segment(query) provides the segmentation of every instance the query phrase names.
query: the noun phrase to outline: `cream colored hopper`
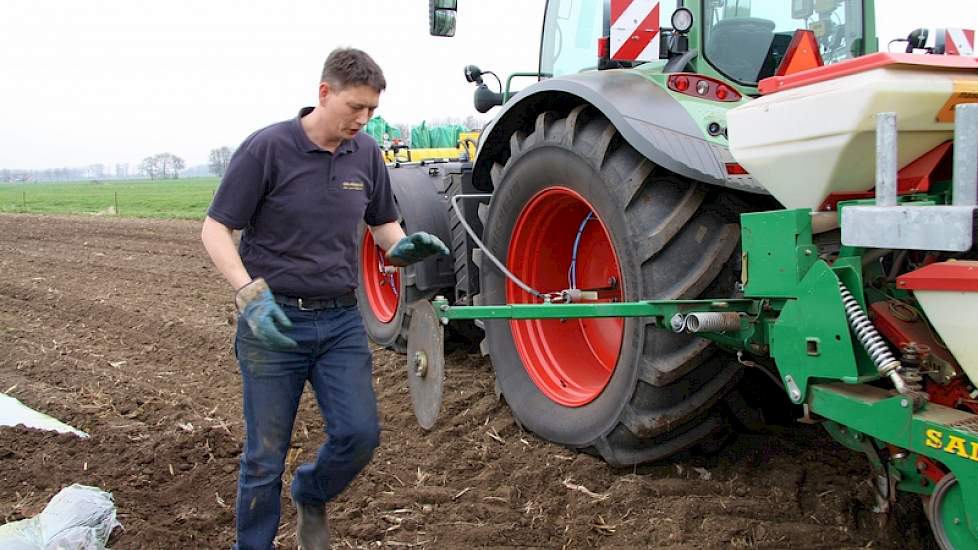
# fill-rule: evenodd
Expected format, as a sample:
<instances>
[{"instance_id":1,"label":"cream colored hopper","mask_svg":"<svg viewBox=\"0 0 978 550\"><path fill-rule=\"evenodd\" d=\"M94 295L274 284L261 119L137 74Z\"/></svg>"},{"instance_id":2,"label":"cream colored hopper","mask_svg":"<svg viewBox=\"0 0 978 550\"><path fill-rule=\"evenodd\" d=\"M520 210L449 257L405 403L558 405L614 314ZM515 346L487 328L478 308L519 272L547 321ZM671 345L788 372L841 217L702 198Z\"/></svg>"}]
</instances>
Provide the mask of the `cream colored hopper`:
<instances>
[{"instance_id":1,"label":"cream colored hopper","mask_svg":"<svg viewBox=\"0 0 978 550\"><path fill-rule=\"evenodd\" d=\"M958 101L978 101L978 59L968 57L880 53L761 82L761 90L774 87L774 92L730 111L727 119L731 155L741 165L787 208L818 208L831 193L871 191L875 182L875 114L882 112L897 112L899 167L903 167L930 150L953 137L953 122L939 122L937 118L952 98Z\"/></svg>"},{"instance_id":2,"label":"cream colored hopper","mask_svg":"<svg viewBox=\"0 0 978 550\"><path fill-rule=\"evenodd\" d=\"M978 261L948 261L930 265L899 277L897 283L899 288L912 291L935 329L969 378L974 384L978 379L978 314Z\"/></svg>"}]
</instances>

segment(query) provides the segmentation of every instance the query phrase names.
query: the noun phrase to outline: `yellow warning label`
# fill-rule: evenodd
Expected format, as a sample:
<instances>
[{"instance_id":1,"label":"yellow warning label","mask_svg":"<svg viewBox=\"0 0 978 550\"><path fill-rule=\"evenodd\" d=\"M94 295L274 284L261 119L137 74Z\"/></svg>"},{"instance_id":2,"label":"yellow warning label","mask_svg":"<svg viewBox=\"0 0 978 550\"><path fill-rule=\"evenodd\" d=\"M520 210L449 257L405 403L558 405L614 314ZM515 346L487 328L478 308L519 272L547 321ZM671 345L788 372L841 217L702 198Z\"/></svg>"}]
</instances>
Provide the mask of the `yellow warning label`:
<instances>
[{"instance_id":1,"label":"yellow warning label","mask_svg":"<svg viewBox=\"0 0 978 550\"><path fill-rule=\"evenodd\" d=\"M954 122L954 109L956 105L964 103L978 103L978 82L972 81L955 81L954 86L954 90L950 97L938 112L936 117L938 122Z\"/></svg>"}]
</instances>

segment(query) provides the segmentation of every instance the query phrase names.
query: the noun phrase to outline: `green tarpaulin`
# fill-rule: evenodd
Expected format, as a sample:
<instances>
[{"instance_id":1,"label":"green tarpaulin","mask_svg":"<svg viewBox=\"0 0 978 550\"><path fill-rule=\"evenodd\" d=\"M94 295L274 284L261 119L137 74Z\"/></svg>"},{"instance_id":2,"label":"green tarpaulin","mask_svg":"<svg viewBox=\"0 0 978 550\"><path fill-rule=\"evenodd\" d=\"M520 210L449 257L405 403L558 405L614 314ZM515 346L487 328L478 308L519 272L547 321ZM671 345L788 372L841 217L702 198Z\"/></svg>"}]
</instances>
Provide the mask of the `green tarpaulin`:
<instances>
[{"instance_id":1,"label":"green tarpaulin","mask_svg":"<svg viewBox=\"0 0 978 550\"><path fill-rule=\"evenodd\" d=\"M429 127L423 122L411 129L411 140L410 144L412 148L455 148L458 142L459 133L468 131L463 125L444 125Z\"/></svg>"},{"instance_id":2,"label":"green tarpaulin","mask_svg":"<svg viewBox=\"0 0 978 550\"><path fill-rule=\"evenodd\" d=\"M447 125L428 126L423 120L419 125L414 126L410 132L410 146L417 149L422 148L453 148L457 146L460 133L468 131L464 126L455 124ZM399 130L389 124L381 116L376 116L369 120L363 131L372 137L381 145L385 144L384 134L387 133L388 141L398 138L403 138Z\"/></svg>"},{"instance_id":3,"label":"green tarpaulin","mask_svg":"<svg viewBox=\"0 0 978 550\"><path fill-rule=\"evenodd\" d=\"M388 139L400 138L400 132L396 127L389 125L381 116L376 116L369 120L363 131L372 137L379 144L383 145L384 141L384 134L388 133Z\"/></svg>"}]
</instances>

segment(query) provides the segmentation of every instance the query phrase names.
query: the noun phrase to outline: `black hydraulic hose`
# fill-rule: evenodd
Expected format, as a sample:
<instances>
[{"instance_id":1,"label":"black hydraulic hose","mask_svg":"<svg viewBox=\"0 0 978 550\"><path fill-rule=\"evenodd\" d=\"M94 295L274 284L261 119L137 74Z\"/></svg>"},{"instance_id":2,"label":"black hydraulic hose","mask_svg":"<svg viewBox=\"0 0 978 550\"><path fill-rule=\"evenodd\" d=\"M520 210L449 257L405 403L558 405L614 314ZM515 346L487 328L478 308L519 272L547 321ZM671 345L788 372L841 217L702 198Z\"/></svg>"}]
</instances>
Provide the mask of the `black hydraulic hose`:
<instances>
[{"instance_id":1,"label":"black hydraulic hose","mask_svg":"<svg viewBox=\"0 0 978 550\"><path fill-rule=\"evenodd\" d=\"M663 69L663 73L671 73L684 71L689 63L698 56L698 50L694 49L685 52L679 56L669 59Z\"/></svg>"},{"instance_id":2,"label":"black hydraulic hose","mask_svg":"<svg viewBox=\"0 0 978 550\"><path fill-rule=\"evenodd\" d=\"M752 368L761 372L774 382L775 385L783 389L784 387L784 382L766 367L753 361L749 360L743 358L744 353L742 349L737 352L737 361L742 365L749 368Z\"/></svg>"}]
</instances>

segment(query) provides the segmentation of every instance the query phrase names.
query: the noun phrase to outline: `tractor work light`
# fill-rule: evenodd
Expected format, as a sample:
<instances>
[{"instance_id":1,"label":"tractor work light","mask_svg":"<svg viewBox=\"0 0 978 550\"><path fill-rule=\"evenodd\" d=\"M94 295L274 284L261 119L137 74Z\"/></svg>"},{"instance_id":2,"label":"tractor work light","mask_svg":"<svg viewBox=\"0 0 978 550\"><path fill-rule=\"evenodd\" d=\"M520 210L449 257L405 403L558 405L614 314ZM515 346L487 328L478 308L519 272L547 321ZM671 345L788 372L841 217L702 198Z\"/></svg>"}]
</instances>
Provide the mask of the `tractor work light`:
<instances>
[{"instance_id":1,"label":"tractor work light","mask_svg":"<svg viewBox=\"0 0 978 550\"><path fill-rule=\"evenodd\" d=\"M667 85L670 90L697 98L723 102L733 102L740 101L742 96L737 90L718 80L691 73L676 73L669 76Z\"/></svg>"},{"instance_id":2,"label":"tractor work light","mask_svg":"<svg viewBox=\"0 0 978 550\"><path fill-rule=\"evenodd\" d=\"M680 7L674 11L671 17L671 23L674 30L680 33L687 33L692 28L693 22L693 17L692 13L688 8Z\"/></svg>"},{"instance_id":3,"label":"tractor work light","mask_svg":"<svg viewBox=\"0 0 978 550\"><path fill-rule=\"evenodd\" d=\"M482 72L478 66L474 65L468 65L464 67L464 75L467 81L467 82L481 84L482 82Z\"/></svg>"}]
</instances>

